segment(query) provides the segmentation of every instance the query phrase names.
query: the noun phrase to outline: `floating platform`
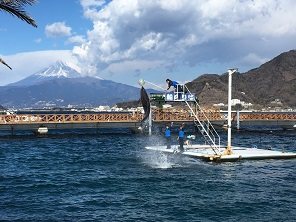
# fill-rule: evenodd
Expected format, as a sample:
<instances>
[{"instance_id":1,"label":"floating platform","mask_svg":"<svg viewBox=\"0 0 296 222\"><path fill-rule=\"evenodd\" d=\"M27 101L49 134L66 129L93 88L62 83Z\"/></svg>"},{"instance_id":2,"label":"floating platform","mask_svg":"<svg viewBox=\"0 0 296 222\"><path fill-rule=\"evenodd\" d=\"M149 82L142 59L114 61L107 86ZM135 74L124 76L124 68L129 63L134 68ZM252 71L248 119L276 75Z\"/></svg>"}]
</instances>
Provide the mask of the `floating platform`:
<instances>
[{"instance_id":1,"label":"floating platform","mask_svg":"<svg viewBox=\"0 0 296 222\"><path fill-rule=\"evenodd\" d=\"M279 151L262 149L256 148L236 147L232 147L232 154L228 155L216 155L212 149L209 145L194 145L184 145L184 152L178 152L178 145L172 145L170 149L165 146L149 146L145 147L146 149L166 154L177 154L182 155L207 161L226 162L236 161L241 160L252 160L275 159L289 159L296 158L296 153L290 152ZM222 154L225 151L226 147L221 147L220 150Z\"/></svg>"}]
</instances>

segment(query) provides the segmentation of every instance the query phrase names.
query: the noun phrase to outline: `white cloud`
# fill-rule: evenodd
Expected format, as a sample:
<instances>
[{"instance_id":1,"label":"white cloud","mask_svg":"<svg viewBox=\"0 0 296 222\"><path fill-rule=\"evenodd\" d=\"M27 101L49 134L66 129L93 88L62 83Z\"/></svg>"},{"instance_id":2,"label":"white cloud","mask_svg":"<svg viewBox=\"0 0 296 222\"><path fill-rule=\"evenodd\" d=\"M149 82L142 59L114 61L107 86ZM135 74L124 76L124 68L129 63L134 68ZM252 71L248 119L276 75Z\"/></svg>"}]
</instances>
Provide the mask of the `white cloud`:
<instances>
[{"instance_id":1,"label":"white cloud","mask_svg":"<svg viewBox=\"0 0 296 222\"><path fill-rule=\"evenodd\" d=\"M56 22L45 26L45 32L47 37L57 37L70 36L72 28L66 25L65 22Z\"/></svg>"},{"instance_id":2,"label":"white cloud","mask_svg":"<svg viewBox=\"0 0 296 222\"><path fill-rule=\"evenodd\" d=\"M84 7L82 8L96 7L101 6L106 2L103 0L82 0L80 1L82 6Z\"/></svg>"},{"instance_id":3,"label":"white cloud","mask_svg":"<svg viewBox=\"0 0 296 222\"><path fill-rule=\"evenodd\" d=\"M296 22L293 18L296 10L296 3L292 0L272 0L268 1L260 0L255 1L251 0L240 1L236 0L193 0L169 0L114 0L109 3L102 0L81 0L85 16L93 22L93 29L88 31L86 41L80 46L76 46L73 51L77 56L82 65L89 74L99 73L124 73L126 66L131 61L144 61L148 64L158 61L162 61L162 68L172 71L181 65L195 66L199 64L211 64L215 62L219 63L219 68L224 62L226 70L231 62L236 62L235 66L241 65L247 68L255 68L251 66L274 56L287 49L296 48L296 44L292 39L296 37ZM145 71L145 66L135 66L130 65L131 72Z\"/></svg>"},{"instance_id":4,"label":"white cloud","mask_svg":"<svg viewBox=\"0 0 296 222\"><path fill-rule=\"evenodd\" d=\"M52 64L59 60L66 62L73 63L77 63L76 59L72 55L71 51L67 50L53 50L49 51L45 51L25 52L12 55L1 56L6 62L8 64L12 67L12 71L3 65L0 68L0 74L1 78L0 81L0 85L5 85L9 83L15 82L24 78Z\"/></svg>"},{"instance_id":5,"label":"white cloud","mask_svg":"<svg viewBox=\"0 0 296 222\"><path fill-rule=\"evenodd\" d=\"M86 18L95 19L97 16L99 12L102 8L107 2L108 1L102 0L80 0L80 2L82 6L84 11L84 15Z\"/></svg>"},{"instance_id":6,"label":"white cloud","mask_svg":"<svg viewBox=\"0 0 296 222\"><path fill-rule=\"evenodd\" d=\"M72 36L68 38L68 42L77 44L81 44L85 42L86 41L84 37L85 36L79 35L74 35L76 36Z\"/></svg>"}]
</instances>

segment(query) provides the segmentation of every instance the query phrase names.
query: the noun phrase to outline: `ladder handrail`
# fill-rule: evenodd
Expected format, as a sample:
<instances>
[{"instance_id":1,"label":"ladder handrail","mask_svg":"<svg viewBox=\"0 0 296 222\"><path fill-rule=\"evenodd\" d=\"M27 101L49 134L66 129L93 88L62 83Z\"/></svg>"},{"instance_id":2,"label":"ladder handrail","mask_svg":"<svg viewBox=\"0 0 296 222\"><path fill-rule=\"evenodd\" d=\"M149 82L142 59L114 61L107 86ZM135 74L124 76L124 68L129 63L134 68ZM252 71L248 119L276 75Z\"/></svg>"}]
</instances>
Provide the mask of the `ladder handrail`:
<instances>
[{"instance_id":1,"label":"ladder handrail","mask_svg":"<svg viewBox=\"0 0 296 222\"><path fill-rule=\"evenodd\" d=\"M186 103L189 108L193 114L195 118L195 120L197 120L199 124L207 135L211 142L214 147L211 146L214 152L218 155L222 154L221 153L220 150L220 138L218 134L217 134L219 142L218 143L218 148L217 145L215 142L215 136L212 131L211 133L213 136L213 138L210 136L208 131L207 131L202 123L196 115L193 110L190 106L186 100L185 101Z\"/></svg>"},{"instance_id":2,"label":"ladder handrail","mask_svg":"<svg viewBox=\"0 0 296 222\"><path fill-rule=\"evenodd\" d=\"M205 130L207 129L203 126L204 125L201 121L200 124L201 125L204 127L202 127L203 129L202 130L208 133L206 134L210 134L209 133L213 136L213 141L215 144L216 138L216 137L212 131L208 129L210 128L208 127L206 128L209 130ZM196 115L194 121L195 125L197 125L196 120L197 118Z\"/></svg>"},{"instance_id":3,"label":"ladder handrail","mask_svg":"<svg viewBox=\"0 0 296 222\"><path fill-rule=\"evenodd\" d=\"M187 100L185 100L186 104L189 108L191 112L194 116L197 121L209 138L214 147L211 146L216 154L221 154L220 149L220 137L219 135L211 123L206 115L201 108L199 104L196 100L196 98L194 98L194 101L198 108L199 109L199 113L201 113L206 120L207 121L202 121L205 122L207 125L208 123L207 131L205 128L203 124L199 119L198 117L190 105L189 105ZM191 95L193 95L186 85L184 83L183 88L183 95L185 95L185 90ZM216 136L218 139L218 144L216 144ZM177 92L178 94L178 91Z\"/></svg>"},{"instance_id":4,"label":"ladder handrail","mask_svg":"<svg viewBox=\"0 0 296 222\"><path fill-rule=\"evenodd\" d=\"M199 104L196 100L197 99L194 99L196 104L197 104L198 107L200 111L205 117L207 121L207 124L208 122L215 133L219 138L220 140L220 137L216 130L215 129L206 115L201 108ZM189 93L189 94L193 95L195 95L191 93L191 92L185 84L184 85L184 86Z\"/></svg>"}]
</instances>

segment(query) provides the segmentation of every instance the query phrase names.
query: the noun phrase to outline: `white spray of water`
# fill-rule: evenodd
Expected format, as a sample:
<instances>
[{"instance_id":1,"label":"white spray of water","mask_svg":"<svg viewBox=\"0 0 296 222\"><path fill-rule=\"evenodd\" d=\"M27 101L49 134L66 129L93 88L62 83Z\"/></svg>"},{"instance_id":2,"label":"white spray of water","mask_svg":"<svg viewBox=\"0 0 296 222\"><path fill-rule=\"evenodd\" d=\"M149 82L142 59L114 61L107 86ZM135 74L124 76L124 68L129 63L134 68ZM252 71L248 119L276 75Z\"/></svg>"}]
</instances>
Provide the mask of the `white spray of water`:
<instances>
[{"instance_id":1,"label":"white spray of water","mask_svg":"<svg viewBox=\"0 0 296 222\"><path fill-rule=\"evenodd\" d=\"M142 159L145 164L152 168L165 169L174 167L173 166L173 165L170 161L170 159L166 154L158 152L152 152L145 150L146 151L142 153L141 156ZM152 145L150 144L157 145L164 145L165 142L163 137L153 135L153 136L147 138L147 144Z\"/></svg>"},{"instance_id":2,"label":"white spray of water","mask_svg":"<svg viewBox=\"0 0 296 222\"><path fill-rule=\"evenodd\" d=\"M150 166L152 166L154 168L158 168L163 169L172 168L173 166L173 165L169 160L167 155L162 153L153 153L151 156L150 162Z\"/></svg>"},{"instance_id":3,"label":"white spray of water","mask_svg":"<svg viewBox=\"0 0 296 222\"><path fill-rule=\"evenodd\" d=\"M184 161L184 157L178 155L178 151L173 154L167 154L160 152L145 150L145 151L141 153L140 157L145 165L147 165L152 168L163 169L182 167L186 166L186 164L191 164L196 161L194 161L190 159L189 160L185 158L185 163ZM147 137L147 140L145 145L147 144L155 146L164 146L165 142L164 137L163 137L152 135L151 137ZM177 151L178 150L177 145L172 145L172 149Z\"/></svg>"}]
</instances>

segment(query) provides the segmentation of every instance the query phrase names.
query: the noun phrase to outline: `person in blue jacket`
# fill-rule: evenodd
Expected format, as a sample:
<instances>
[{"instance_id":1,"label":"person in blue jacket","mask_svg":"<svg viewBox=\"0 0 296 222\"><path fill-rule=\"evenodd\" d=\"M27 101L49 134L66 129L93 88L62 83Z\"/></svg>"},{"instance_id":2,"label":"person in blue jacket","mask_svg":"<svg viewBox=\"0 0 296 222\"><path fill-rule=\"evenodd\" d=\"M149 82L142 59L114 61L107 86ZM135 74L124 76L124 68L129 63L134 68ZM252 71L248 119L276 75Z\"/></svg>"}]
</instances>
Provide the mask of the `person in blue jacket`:
<instances>
[{"instance_id":1,"label":"person in blue jacket","mask_svg":"<svg viewBox=\"0 0 296 222\"><path fill-rule=\"evenodd\" d=\"M178 82L170 80L171 79L166 79L166 81L168 85L167 91L168 90L173 86L175 88L175 92L179 93L178 94L178 99L181 99L183 90L183 88Z\"/></svg>"},{"instance_id":2,"label":"person in blue jacket","mask_svg":"<svg viewBox=\"0 0 296 222\"><path fill-rule=\"evenodd\" d=\"M168 85L167 91L168 90L171 88L172 85L176 90L178 88L176 87L180 84L178 82L170 80L171 79L166 79L166 81Z\"/></svg>"},{"instance_id":3,"label":"person in blue jacket","mask_svg":"<svg viewBox=\"0 0 296 222\"><path fill-rule=\"evenodd\" d=\"M166 126L165 133L166 142L167 146L167 149L170 149L171 147L171 131L169 126Z\"/></svg>"},{"instance_id":4,"label":"person in blue jacket","mask_svg":"<svg viewBox=\"0 0 296 222\"><path fill-rule=\"evenodd\" d=\"M183 148L184 143L184 139L185 135L183 124L182 126L180 126L178 134L179 148L181 153L182 152L184 151L184 146Z\"/></svg>"}]
</instances>

